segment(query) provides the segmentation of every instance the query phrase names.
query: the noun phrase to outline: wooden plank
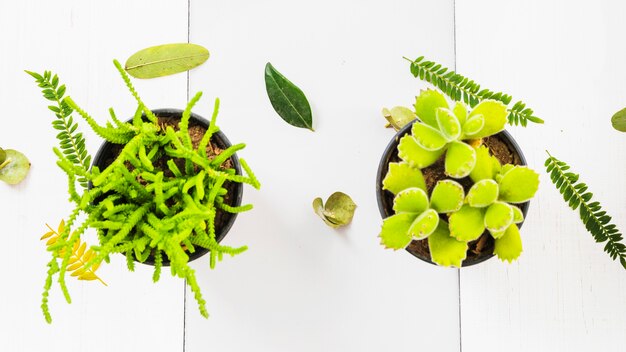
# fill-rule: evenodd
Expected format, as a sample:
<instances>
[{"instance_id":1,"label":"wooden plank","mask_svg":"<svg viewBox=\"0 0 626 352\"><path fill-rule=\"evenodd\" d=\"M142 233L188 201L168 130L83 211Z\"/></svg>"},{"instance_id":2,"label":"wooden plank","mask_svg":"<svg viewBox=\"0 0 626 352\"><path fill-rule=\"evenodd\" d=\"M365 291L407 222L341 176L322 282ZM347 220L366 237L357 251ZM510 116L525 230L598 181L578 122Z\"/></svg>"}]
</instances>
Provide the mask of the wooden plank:
<instances>
[{"instance_id":1,"label":"wooden plank","mask_svg":"<svg viewBox=\"0 0 626 352\"><path fill-rule=\"evenodd\" d=\"M619 2L606 2L486 1L456 2L457 69L486 87L507 92L524 101L546 120L545 125L509 129L520 144L533 168L543 170L546 149L571 164L605 207L623 232L626 228L626 186L623 180L626 170L623 156L626 151L626 135L614 131L610 125L610 116L625 105L623 82L626 76L622 26L626 5ZM584 229L575 213L567 208L547 176L542 171L540 191L531 205L527 221L522 231L524 253L518 262L507 266L494 259L478 267L463 270L461 276L462 351L623 351L626 327L626 278L623 268L607 256Z\"/></svg>"},{"instance_id":2,"label":"wooden plank","mask_svg":"<svg viewBox=\"0 0 626 352\"><path fill-rule=\"evenodd\" d=\"M183 311L184 285L181 280L170 278L165 270L162 281L154 286L150 268L138 264L136 273L127 273L124 257L114 256L111 265L104 265L99 273L109 286L105 287L96 282L80 282L67 278L74 304L66 305L57 285L53 286L50 304L54 321L50 326L45 323L39 307L49 255L39 238L45 231L45 223L55 226L69 211L65 177L55 164L56 160L51 150L56 143L51 123L52 117L32 78L23 73L23 69L39 71L49 69L59 74L75 101L92 114L100 123L104 123L110 106L114 106L119 117L130 117L134 112L133 100L112 65L113 57L123 62L133 52L146 46L167 42L184 42L187 38L187 2L151 1L65 2L61 3L6 1L0 3L0 44L3 54L0 63L0 104L4 107L0 137L1 146L21 150L31 159L32 168L27 180L15 188L0 183L0 212L3 254L0 258L0 271L3 281L0 297L0 351L98 351L158 350L179 351L183 349ZM186 98L186 75L137 83L137 88L148 104L153 107L182 106ZM93 154L101 142L93 133L85 132L89 151ZM81 121L81 128L86 131L87 124Z\"/></svg>"},{"instance_id":3,"label":"wooden plank","mask_svg":"<svg viewBox=\"0 0 626 352\"><path fill-rule=\"evenodd\" d=\"M186 351L217 350L240 351L399 351L431 350L454 351L459 349L457 271L438 268L416 260L407 253L383 250L377 237L381 222L375 199L375 177L379 159L393 132L383 129L382 106L411 105L418 90L427 87L410 76L407 62L400 57L423 54L441 58L447 64L454 64L452 1L403 1L388 3L368 1L321 1L306 3L280 0L257 2L231 1L191 1L191 41L207 46L212 53L208 63L190 73L191 93L202 89L205 94L196 111L209 117L214 96L221 97L220 125L232 142L247 142L247 148L238 154L246 158L263 184L261 192L246 187L244 201L254 204L255 210L241 215L223 243L231 245L249 244L249 251L235 258L227 258L212 272L205 257L194 264L211 316L207 321L200 316L191 293L187 294L186 331ZM305 91L312 105L315 132L293 128L282 121L273 110L265 92L264 67L268 61ZM359 206L351 227L333 232L314 215L310 204L317 195L325 198L338 189L351 195Z\"/></svg>"}]
</instances>

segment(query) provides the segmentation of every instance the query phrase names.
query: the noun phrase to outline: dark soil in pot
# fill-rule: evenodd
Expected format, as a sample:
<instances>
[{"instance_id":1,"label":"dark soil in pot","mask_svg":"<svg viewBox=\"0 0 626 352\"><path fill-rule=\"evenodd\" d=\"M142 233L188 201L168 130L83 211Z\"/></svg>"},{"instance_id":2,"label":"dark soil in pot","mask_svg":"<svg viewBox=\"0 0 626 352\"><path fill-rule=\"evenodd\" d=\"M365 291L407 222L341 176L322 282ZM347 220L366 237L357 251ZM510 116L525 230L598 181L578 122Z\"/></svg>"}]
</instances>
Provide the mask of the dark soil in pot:
<instances>
[{"instance_id":1,"label":"dark soil in pot","mask_svg":"<svg viewBox=\"0 0 626 352\"><path fill-rule=\"evenodd\" d=\"M382 189L382 182L388 171L389 162L399 162L397 147L401 137L411 132L412 122L399 131L387 147L379 164L376 189L379 210L383 219L393 215L393 202L394 196L391 192ZM508 132L503 131L495 135L483 139L483 144L489 148L491 154L497 157L502 164L526 165L526 161L520 148ZM487 230L477 240L469 242L467 256L461 265L465 267L480 263L492 257L495 243ZM426 183L429 197L437 181L444 179L452 179L444 174L444 155L436 163L422 170ZM410 253L420 259L432 264L427 239L413 240L406 249ZM467 193L473 183L469 177L461 179L453 179L462 185ZM529 202L518 205L525 217L529 206ZM442 219L448 220L445 215L441 214ZM517 227L522 228L523 223L519 223Z\"/></svg>"},{"instance_id":2,"label":"dark soil in pot","mask_svg":"<svg viewBox=\"0 0 626 352\"><path fill-rule=\"evenodd\" d=\"M93 164L102 170L112 163L122 150L123 145L104 142L95 156ZM194 149L197 147L209 126L209 122L197 114L191 113L188 129ZM234 223L237 214L230 213L217 209L215 221L216 241L220 242L226 235ZM172 109L157 109L153 111L158 118L158 122L163 128L171 126L178 131L178 123L184 110ZM223 132L219 131L213 134L206 150L209 158L213 158L232 145ZM233 207L241 205L243 190L243 184L227 181L223 185L228 191L225 197L225 203ZM236 154L221 164L221 168L234 168L237 174L242 175L240 164ZM155 169L163 171L165 176L173 176L167 165L168 158L161 158L154 163ZM190 262L208 253L208 249L196 246L194 253L188 253ZM184 160L174 159L179 169L184 170ZM151 254L143 264L154 265L154 259ZM164 256L162 260L164 266L169 265L169 259ZM129 169L132 169L132 165L128 164ZM138 178L139 183L143 181Z\"/></svg>"}]
</instances>

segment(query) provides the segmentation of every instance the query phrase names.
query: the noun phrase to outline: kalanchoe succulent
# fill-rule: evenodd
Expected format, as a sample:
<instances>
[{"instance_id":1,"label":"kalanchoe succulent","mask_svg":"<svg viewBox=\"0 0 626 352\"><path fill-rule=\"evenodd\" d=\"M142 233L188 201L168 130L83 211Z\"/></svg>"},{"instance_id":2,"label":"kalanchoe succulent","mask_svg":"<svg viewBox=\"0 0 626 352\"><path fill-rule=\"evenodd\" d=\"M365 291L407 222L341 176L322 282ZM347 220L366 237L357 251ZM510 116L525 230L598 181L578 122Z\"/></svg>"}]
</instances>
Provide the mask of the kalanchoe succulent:
<instances>
[{"instance_id":1,"label":"kalanchoe succulent","mask_svg":"<svg viewBox=\"0 0 626 352\"><path fill-rule=\"evenodd\" d=\"M404 136L400 141L398 148L400 158L415 167L422 168L432 165L436 161L445 153L445 173L451 177L460 178L468 176L476 162L476 151L465 141L477 140L502 131L507 121L507 110L504 104L495 100L484 100L473 108L469 113L466 105L458 101L451 110L447 100L438 90L426 90L416 97L415 114L420 121L413 124L411 135ZM407 120L407 109L394 108L390 110L384 110L383 113L388 119L392 125Z\"/></svg>"}]
</instances>

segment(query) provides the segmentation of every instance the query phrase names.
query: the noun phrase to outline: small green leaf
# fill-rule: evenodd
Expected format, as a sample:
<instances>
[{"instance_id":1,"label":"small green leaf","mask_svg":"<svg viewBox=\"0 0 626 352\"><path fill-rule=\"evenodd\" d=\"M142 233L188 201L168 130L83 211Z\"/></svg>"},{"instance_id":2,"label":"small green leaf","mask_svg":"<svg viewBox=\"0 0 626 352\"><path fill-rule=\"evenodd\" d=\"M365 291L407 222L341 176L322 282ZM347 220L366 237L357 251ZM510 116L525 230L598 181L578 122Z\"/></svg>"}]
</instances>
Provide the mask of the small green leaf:
<instances>
[{"instance_id":1,"label":"small green leaf","mask_svg":"<svg viewBox=\"0 0 626 352\"><path fill-rule=\"evenodd\" d=\"M379 235L382 244L387 248L396 250L406 248L412 240L412 237L409 233L409 229L416 217L416 214L406 213L399 214L396 214L384 219L381 232Z\"/></svg>"},{"instance_id":2,"label":"small green leaf","mask_svg":"<svg viewBox=\"0 0 626 352\"><path fill-rule=\"evenodd\" d=\"M519 257L523 250L521 238L519 230L516 224L511 224L505 232L502 237L496 239L495 242L494 254L501 260L511 262Z\"/></svg>"},{"instance_id":3,"label":"small green leaf","mask_svg":"<svg viewBox=\"0 0 626 352\"><path fill-rule=\"evenodd\" d=\"M419 215L413 222L409 230L409 234L414 238L419 240L427 237L433 233L437 227L439 222L439 217L436 211L432 209L429 209Z\"/></svg>"},{"instance_id":4,"label":"small green leaf","mask_svg":"<svg viewBox=\"0 0 626 352\"><path fill-rule=\"evenodd\" d=\"M405 189L400 192L395 196L394 201L393 210L397 213L410 212L408 213L420 214L429 208L429 203L428 197L425 191L420 188L414 187Z\"/></svg>"},{"instance_id":5,"label":"small green leaf","mask_svg":"<svg viewBox=\"0 0 626 352\"><path fill-rule=\"evenodd\" d=\"M442 266L448 266L461 267L462 261L466 258L468 246L466 242L458 240L451 236L448 228L448 224L441 219L436 229L428 238L429 247L432 261Z\"/></svg>"},{"instance_id":6,"label":"small green leaf","mask_svg":"<svg viewBox=\"0 0 626 352\"><path fill-rule=\"evenodd\" d=\"M383 109L382 113L385 118L389 123L389 125L397 131L415 119L416 117L415 113L411 109L404 107L400 106L396 106L390 110L386 108Z\"/></svg>"},{"instance_id":7,"label":"small green leaf","mask_svg":"<svg viewBox=\"0 0 626 352\"><path fill-rule=\"evenodd\" d=\"M265 81L267 94L274 109L283 120L296 127L309 129L313 132L312 123L312 115L309 103L305 95L300 88L299 88L279 72L268 62L265 68Z\"/></svg>"},{"instance_id":8,"label":"small green leaf","mask_svg":"<svg viewBox=\"0 0 626 352\"><path fill-rule=\"evenodd\" d=\"M436 151L440 150L447 144L447 140L440 132L440 131L430 126L420 122L415 122L412 127L412 134L419 146L428 151Z\"/></svg>"},{"instance_id":9,"label":"small green leaf","mask_svg":"<svg viewBox=\"0 0 626 352\"><path fill-rule=\"evenodd\" d=\"M356 208L356 204L353 201L347 194L340 192L334 192L328 199L325 206L323 205L321 197L313 200L313 207L317 215L321 217L328 226L335 228L348 225L352 220Z\"/></svg>"},{"instance_id":10,"label":"small green leaf","mask_svg":"<svg viewBox=\"0 0 626 352\"><path fill-rule=\"evenodd\" d=\"M415 168L406 163L390 163L388 172L383 181L383 189L388 190L394 194L397 194L402 191L409 188L416 187L425 190L426 188L425 181L422 173L419 168Z\"/></svg>"},{"instance_id":11,"label":"small green leaf","mask_svg":"<svg viewBox=\"0 0 626 352\"><path fill-rule=\"evenodd\" d=\"M443 108L439 108L436 112L436 116L440 133L449 141L457 140L461 135L461 125L458 119L453 112L448 109Z\"/></svg>"},{"instance_id":12,"label":"small green leaf","mask_svg":"<svg viewBox=\"0 0 626 352\"><path fill-rule=\"evenodd\" d=\"M2 164L6 159L6 153L1 147L0 149L0 164Z\"/></svg>"},{"instance_id":13,"label":"small green leaf","mask_svg":"<svg viewBox=\"0 0 626 352\"><path fill-rule=\"evenodd\" d=\"M484 219L485 227L491 232L499 233L505 230L513 223L514 217L514 212L511 206L506 203L502 202L495 202L487 208Z\"/></svg>"},{"instance_id":14,"label":"small green leaf","mask_svg":"<svg viewBox=\"0 0 626 352\"><path fill-rule=\"evenodd\" d=\"M494 169L495 165L487 147L482 145L476 149L476 162L475 166L470 173L470 178L475 182L486 179L493 179L495 174Z\"/></svg>"},{"instance_id":15,"label":"small green leaf","mask_svg":"<svg viewBox=\"0 0 626 352\"><path fill-rule=\"evenodd\" d=\"M499 182L500 190L500 194L499 198L504 201L511 203L522 203L527 201L534 197L539 185L539 176L536 172L529 168L524 166L516 166L505 172ZM506 170L503 167L503 172Z\"/></svg>"},{"instance_id":16,"label":"small green leaf","mask_svg":"<svg viewBox=\"0 0 626 352\"><path fill-rule=\"evenodd\" d=\"M617 130L622 132L626 132L626 108L624 108L613 115L611 119L612 124L613 128Z\"/></svg>"},{"instance_id":17,"label":"small green leaf","mask_svg":"<svg viewBox=\"0 0 626 352\"><path fill-rule=\"evenodd\" d=\"M186 71L196 67L205 62L209 57L209 53L207 49L199 45L186 43L179 43L175 44L168 44L150 47L139 51L131 56L125 63L125 69L132 77L143 79L160 77Z\"/></svg>"},{"instance_id":18,"label":"small green leaf","mask_svg":"<svg viewBox=\"0 0 626 352\"><path fill-rule=\"evenodd\" d=\"M473 138L474 135L476 135L483 129L485 122L483 115L475 115L468 119L465 123L462 128L463 129L463 133L468 137Z\"/></svg>"},{"instance_id":19,"label":"small green leaf","mask_svg":"<svg viewBox=\"0 0 626 352\"><path fill-rule=\"evenodd\" d=\"M27 175L31 164L24 154L12 149L4 150L5 158L0 164L0 181L2 181L12 185L20 183Z\"/></svg>"},{"instance_id":20,"label":"small green leaf","mask_svg":"<svg viewBox=\"0 0 626 352\"><path fill-rule=\"evenodd\" d=\"M453 109L453 113L457 118L462 127L465 123L467 119L468 112L467 107L463 102L459 101L457 101Z\"/></svg>"},{"instance_id":21,"label":"small green leaf","mask_svg":"<svg viewBox=\"0 0 626 352\"><path fill-rule=\"evenodd\" d=\"M473 169L476 163L476 150L466 143L456 141L451 143L450 143L446 154L445 163L445 170L446 174L454 178L462 178L468 176Z\"/></svg>"},{"instance_id":22,"label":"small green leaf","mask_svg":"<svg viewBox=\"0 0 626 352\"><path fill-rule=\"evenodd\" d=\"M517 224L523 222L524 220L524 216L522 211L519 207L515 206L511 206L511 207L513 210L514 214L514 218L513 222Z\"/></svg>"},{"instance_id":23,"label":"small green leaf","mask_svg":"<svg viewBox=\"0 0 626 352\"><path fill-rule=\"evenodd\" d=\"M474 208L466 204L458 211L451 214L449 219L450 223L450 231L452 236L461 241L471 241L477 239L485 231L484 220L484 216L485 210L481 208Z\"/></svg>"},{"instance_id":24,"label":"small green leaf","mask_svg":"<svg viewBox=\"0 0 626 352\"><path fill-rule=\"evenodd\" d=\"M432 127L437 128L436 112L437 108L449 108L446 98L437 90L427 89L429 90L422 91L419 96L416 97L415 112L419 119L423 122Z\"/></svg>"},{"instance_id":25,"label":"small green leaf","mask_svg":"<svg viewBox=\"0 0 626 352\"><path fill-rule=\"evenodd\" d=\"M480 208L486 207L490 205L497 200L499 192L498 184L494 181L490 179L483 179L483 180L476 182L470 189L467 196L467 201L470 206Z\"/></svg>"},{"instance_id":26,"label":"small green leaf","mask_svg":"<svg viewBox=\"0 0 626 352\"><path fill-rule=\"evenodd\" d=\"M464 198L465 196L463 187L454 180L444 180L438 181L433 190L431 196L431 207L439 213L450 213L459 210L463 205Z\"/></svg>"},{"instance_id":27,"label":"small green leaf","mask_svg":"<svg viewBox=\"0 0 626 352\"><path fill-rule=\"evenodd\" d=\"M503 130L507 120L508 113L506 105L499 101L491 100L485 100L475 106L469 116L470 118L479 115L483 115L484 119L484 126L478 133L472 134L472 138L477 139L493 135Z\"/></svg>"},{"instance_id":28,"label":"small green leaf","mask_svg":"<svg viewBox=\"0 0 626 352\"><path fill-rule=\"evenodd\" d=\"M405 135L400 140L398 147L398 156L403 160L413 166L419 168L424 168L433 164L434 164L445 151L444 147L443 149L436 151L430 151L426 150L419 145L413 136L409 135Z\"/></svg>"}]
</instances>

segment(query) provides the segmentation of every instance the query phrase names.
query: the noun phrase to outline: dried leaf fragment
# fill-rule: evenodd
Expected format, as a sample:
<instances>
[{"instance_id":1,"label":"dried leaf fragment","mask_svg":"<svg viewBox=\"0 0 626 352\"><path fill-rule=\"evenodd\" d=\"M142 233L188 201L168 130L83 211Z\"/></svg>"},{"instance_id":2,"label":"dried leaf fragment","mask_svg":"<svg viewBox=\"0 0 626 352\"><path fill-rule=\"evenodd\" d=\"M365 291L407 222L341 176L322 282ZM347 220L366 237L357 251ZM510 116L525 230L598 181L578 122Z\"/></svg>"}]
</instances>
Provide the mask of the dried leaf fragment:
<instances>
[{"instance_id":1,"label":"dried leaf fragment","mask_svg":"<svg viewBox=\"0 0 626 352\"><path fill-rule=\"evenodd\" d=\"M313 202L313 208L316 214L329 226L333 228L336 228L347 225L352 221L356 207L357 207L351 197L344 193L340 192L334 192L328 199L325 206L322 199L318 197Z\"/></svg>"}]
</instances>

